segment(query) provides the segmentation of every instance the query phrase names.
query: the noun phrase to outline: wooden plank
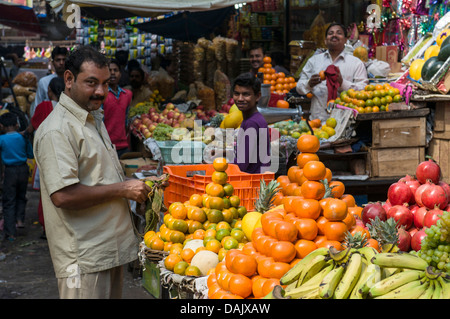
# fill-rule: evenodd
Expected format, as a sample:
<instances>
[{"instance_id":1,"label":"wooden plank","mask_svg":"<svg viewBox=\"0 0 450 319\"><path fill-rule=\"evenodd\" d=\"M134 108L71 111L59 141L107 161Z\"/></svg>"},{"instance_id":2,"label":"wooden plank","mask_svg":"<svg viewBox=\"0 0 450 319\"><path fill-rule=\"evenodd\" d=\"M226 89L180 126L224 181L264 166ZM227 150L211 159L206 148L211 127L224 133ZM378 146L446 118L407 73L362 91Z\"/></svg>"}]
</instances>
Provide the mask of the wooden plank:
<instances>
[{"instance_id":1,"label":"wooden plank","mask_svg":"<svg viewBox=\"0 0 450 319\"><path fill-rule=\"evenodd\" d=\"M418 164L425 160L425 147L411 147L409 148L394 148L376 149L372 148L370 149L371 165L371 177L383 177L404 176L407 174L414 175Z\"/></svg>"},{"instance_id":2,"label":"wooden plank","mask_svg":"<svg viewBox=\"0 0 450 319\"><path fill-rule=\"evenodd\" d=\"M450 140L433 138L430 142L429 148L427 150L427 154L440 166L441 170L442 180L448 183L450 180L450 164L449 160L450 144Z\"/></svg>"},{"instance_id":3,"label":"wooden plank","mask_svg":"<svg viewBox=\"0 0 450 319\"><path fill-rule=\"evenodd\" d=\"M433 136L439 139L450 139L450 102L438 102L436 104L434 120Z\"/></svg>"},{"instance_id":4,"label":"wooden plank","mask_svg":"<svg viewBox=\"0 0 450 319\"><path fill-rule=\"evenodd\" d=\"M375 120L372 123L372 146L375 148L384 148L405 147L426 146L426 117L418 117L416 118L410 118Z\"/></svg>"},{"instance_id":5,"label":"wooden plank","mask_svg":"<svg viewBox=\"0 0 450 319\"><path fill-rule=\"evenodd\" d=\"M384 119L395 119L400 118L419 117L423 117L427 116L430 112L430 108L419 108L421 109L408 110L404 111L386 112L382 112L362 113L357 115L356 117L356 121L362 121Z\"/></svg>"}]
</instances>

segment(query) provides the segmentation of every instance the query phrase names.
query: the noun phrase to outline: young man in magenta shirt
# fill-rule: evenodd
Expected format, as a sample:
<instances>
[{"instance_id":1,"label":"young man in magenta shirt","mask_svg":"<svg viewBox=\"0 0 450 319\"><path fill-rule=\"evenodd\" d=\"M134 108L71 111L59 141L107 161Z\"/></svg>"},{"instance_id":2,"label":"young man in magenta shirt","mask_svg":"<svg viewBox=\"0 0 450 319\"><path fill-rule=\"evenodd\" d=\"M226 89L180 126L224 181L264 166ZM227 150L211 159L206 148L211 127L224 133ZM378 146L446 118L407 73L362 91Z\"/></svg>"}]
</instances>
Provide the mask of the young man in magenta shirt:
<instances>
[{"instance_id":1,"label":"young man in magenta shirt","mask_svg":"<svg viewBox=\"0 0 450 319\"><path fill-rule=\"evenodd\" d=\"M243 120L239 129L236 142L235 162L239 167L241 171L254 174L263 173L265 168L270 166L270 137L268 125L262 114L257 111L257 103L261 96L261 84L259 80L250 73L245 73L238 76L234 81L232 91L234 100L236 105L243 114Z\"/></svg>"},{"instance_id":2,"label":"young man in magenta shirt","mask_svg":"<svg viewBox=\"0 0 450 319\"><path fill-rule=\"evenodd\" d=\"M112 142L115 146L119 157L123 154L130 151L130 148L127 133L127 117L128 111L132 98L132 92L126 89L122 88L118 85L121 75L119 63L116 60L112 59L109 64L110 76L108 95L103 105L104 117L104 123Z\"/></svg>"}]
</instances>

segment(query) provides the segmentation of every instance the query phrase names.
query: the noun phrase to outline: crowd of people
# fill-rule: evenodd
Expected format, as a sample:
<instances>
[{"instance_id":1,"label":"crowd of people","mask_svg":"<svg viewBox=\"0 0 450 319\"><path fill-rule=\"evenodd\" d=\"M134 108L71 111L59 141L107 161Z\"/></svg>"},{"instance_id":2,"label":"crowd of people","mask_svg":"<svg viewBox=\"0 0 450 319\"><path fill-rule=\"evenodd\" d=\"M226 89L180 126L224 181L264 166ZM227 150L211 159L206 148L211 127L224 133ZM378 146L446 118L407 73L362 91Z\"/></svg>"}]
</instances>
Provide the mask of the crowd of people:
<instances>
[{"instance_id":1,"label":"crowd of people","mask_svg":"<svg viewBox=\"0 0 450 319\"><path fill-rule=\"evenodd\" d=\"M38 213L43 229L43 238L47 239L61 298L120 298L123 284L123 265L137 259L138 237L134 231L130 202L144 203L151 188L142 181L125 177L119 161L121 155L130 151L127 112L130 107L149 98L152 92L145 83L145 72L136 60L127 61L129 56L119 51L115 59L109 59L90 46L81 46L71 52L56 46L51 54L54 73L41 79L38 84L36 99L32 106L30 126L23 132L18 131L17 118L11 112L0 115L0 149L2 161L5 167L2 196L5 241L15 242L16 227L23 227L29 171L26 159L35 158L37 167L33 187L40 190L41 198ZM359 87L367 82L367 74L361 61L345 53L346 28L338 24L331 24L326 33L327 51L312 57L305 66L295 89L299 94L314 93L311 110L313 117L326 118L323 99L339 91ZM270 165L270 139L267 121L258 111L257 105L261 95L261 83L256 75L266 53L260 46L250 49L251 70L234 79L231 95L244 117L237 138L235 162L243 172L260 173ZM274 53L274 61L279 71L283 73L282 58ZM321 79L317 73L325 69L334 83ZM260 132L252 136L249 131Z\"/></svg>"}]
</instances>

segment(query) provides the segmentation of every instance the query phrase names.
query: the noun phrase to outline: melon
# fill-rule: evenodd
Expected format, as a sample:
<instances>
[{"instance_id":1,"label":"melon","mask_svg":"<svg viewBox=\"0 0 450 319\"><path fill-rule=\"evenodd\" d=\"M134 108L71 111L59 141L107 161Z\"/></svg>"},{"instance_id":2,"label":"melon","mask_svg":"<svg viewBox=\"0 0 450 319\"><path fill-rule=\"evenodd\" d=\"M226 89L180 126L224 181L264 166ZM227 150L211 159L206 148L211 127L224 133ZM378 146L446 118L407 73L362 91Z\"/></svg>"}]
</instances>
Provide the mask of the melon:
<instances>
[{"instance_id":1,"label":"melon","mask_svg":"<svg viewBox=\"0 0 450 319\"><path fill-rule=\"evenodd\" d=\"M450 45L448 44L446 45L441 47L441 48L438 55L437 56L438 60L441 61L445 62L448 58L450 55Z\"/></svg>"},{"instance_id":2,"label":"melon","mask_svg":"<svg viewBox=\"0 0 450 319\"><path fill-rule=\"evenodd\" d=\"M444 29L444 30L440 32L436 39L436 41L437 45L441 46L443 42L450 34L450 29Z\"/></svg>"},{"instance_id":3,"label":"melon","mask_svg":"<svg viewBox=\"0 0 450 319\"><path fill-rule=\"evenodd\" d=\"M438 57L432 57L425 61L425 62L422 68L421 73L422 80L429 81L431 78L435 73L436 64L439 62Z\"/></svg>"},{"instance_id":4,"label":"melon","mask_svg":"<svg viewBox=\"0 0 450 319\"><path fill-rule=\"evenodd\" d=\"M183 248L184 249L190 248L191 249L195 252L199 247L204 247L203 240L199 239L193 239L188 241L187 241Z\"/></svg>"},{"instance_id":5,"label":"melon","mask_svg":"<svg viewBox=\"0 0 450 319\"><path fill-rule=\"evenodd\" d=\"M206 276L207 275L209 270L216 267L216 266L219 262L219 259L218 254L208 250L202 250L195 254L191 261L191 265L197 267L200 271L202 276Z\"/></svg>"},{"instance_id":6,"label":"melon","mask_svg":"<svg viewBox=\"0 0 450 319\"><path fill-rule=\"evenodd\" d=\"M441 48L437 45L432 45L425 51L424 55L424 59L425 61L429 59L429 58L434 56L438 56L440 49Z\"/></svg>"},{"instance_id":7,"label":"melon","mask_svg":"<svg viewBox=\"0 0 450 319\"><path fill-rule=\"evenodd\" d=\"M414 80L418 81L421 77L421 74L423 66L425 62L423 59L415 59L411 64L409 70L410 77Z\"/></svg>"},{"instance_id":8,"label":"melon","mask_svg":"<svg viewBox=\"0 0 450 319\"><path fill-rule=\"evenodd\" d=\"M355 48L353 52L353 54L354 56L359 58L361 61L366 62L368 61L368 50L362 46L358 46L360 47Z\"/></svg>"}]
</instances>

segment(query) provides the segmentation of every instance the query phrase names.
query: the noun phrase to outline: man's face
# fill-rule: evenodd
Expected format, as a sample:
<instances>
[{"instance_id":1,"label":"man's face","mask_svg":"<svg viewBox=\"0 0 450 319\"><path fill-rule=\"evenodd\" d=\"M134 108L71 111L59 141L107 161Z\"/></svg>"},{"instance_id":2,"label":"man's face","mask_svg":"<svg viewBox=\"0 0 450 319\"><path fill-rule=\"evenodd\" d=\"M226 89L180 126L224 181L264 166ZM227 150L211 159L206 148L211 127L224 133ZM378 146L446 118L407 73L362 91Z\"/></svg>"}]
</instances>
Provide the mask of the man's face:
<instances>
[{"instance_id":1,"label":"man's face","mask_svg":"<svg viewBox=\"0 0 450 319\"><path fill-rule=\"evenodd\" d=\"M345 44L347 40L346 36L345 35L345 31L338 25L336 25L331 27L328 31L326 36L325 43L328 49L330 50L337 51L341 51L345 48Z\"/></svg>"},{"instance_id":2,"label":"man's face","mask_svg":"<svg viewBox=\"0 0 450 319\"><path fill-rule=\"evenodd\" d=\"M118 85L121 75L120 69L118 65L114 63L110 63L109 66L110 75L110 79L109 82L110 86L114 86Z\"/></svg>"},{"instance_id":3,"label":"man's face","mask_svg":"<svg viewBox=\"0 0 450 319\"><path fill-rule=\"evenodd\" d=\"M75 81L75 78L71 71L67 70L64 74L64 78L66 87L66 91L71 98L81 107L87 111L91 111L99 109L106 98L108 93L108 84L110 77L109 67L98 68L93 62L89 61L90 62L85 62L81 65L80 72Z\"/></svg>"},{"instance_id":4,"label":"man's face","mask_svg":"<svg viewBox=\"0 0 450 319\"><path fill-rule=\"evenodd\" d=\"M256 95L251 87L245 87L237 85L236 85L233 91L233 101L234 99L236 105L240 111L245 112L255 108L260 97L260 93Z\"/></svg>"},{"instance_id":5,"label":"man's face","mask_svg":"<svg viewBox=\"0 0 450 319\"><path fill-rule=\"evenodd\" d=\"M252 69L257 70L261 67L262 67L264 63L263 60L264 57L263 52L261 48L259 48L257 49L251 50L249 56L250 62Z\"/></svg>"},{"instance_id":6,"label":"man's face","mask_svg":"<svg viewBox=\"0 0 450 319\"><path fill-rule=\"evenodd\" d=\"M56 73L59 75L61 75L64 73L65 69L65 65L66 55L62 55L62 54L60 55L56 55L52 62Z\"/></svg>"},{"instance_id":7,"label":"man's face","mask_svg":"<svg viewBox=\"0 0 450 319\"><path fill-rule=\"evenodd\" d=\"M129 80L132 87L136 89L141 87L143 83L143 77L142 77L140 72L136 70L134 70L130 72Z\"/></svg>"}]
</instances>

